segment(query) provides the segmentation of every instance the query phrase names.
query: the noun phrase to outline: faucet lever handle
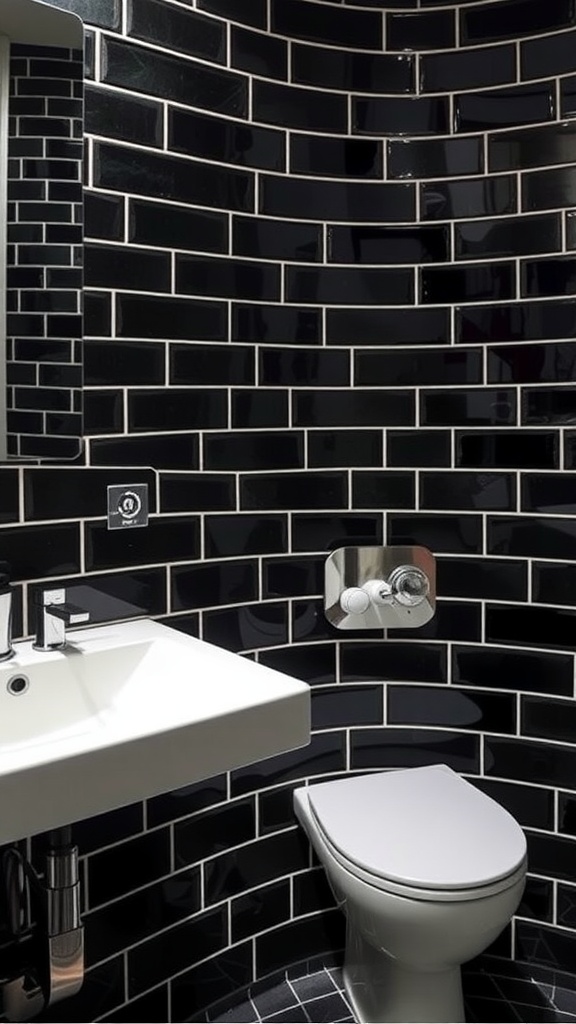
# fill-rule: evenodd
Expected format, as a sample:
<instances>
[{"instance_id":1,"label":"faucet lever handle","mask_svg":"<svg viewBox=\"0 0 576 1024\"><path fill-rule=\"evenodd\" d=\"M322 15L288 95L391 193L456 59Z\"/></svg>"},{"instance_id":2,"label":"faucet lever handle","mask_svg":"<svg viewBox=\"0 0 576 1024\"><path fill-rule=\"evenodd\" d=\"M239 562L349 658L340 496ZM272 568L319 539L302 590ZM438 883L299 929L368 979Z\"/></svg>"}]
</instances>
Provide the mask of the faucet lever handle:
<instances>
[{"instance_id":1,"label":"faucet lever handle","mask_svg":"<svg viewBox=\"0 0 576 1024\"><path fill-rule=\"evenodd\" d=\"M68 625L74 625L86 622L90 620L90 613L76 605L68 602L59 603L49 605L50 614L62 620Z\"/></svg>"}]
</instances>

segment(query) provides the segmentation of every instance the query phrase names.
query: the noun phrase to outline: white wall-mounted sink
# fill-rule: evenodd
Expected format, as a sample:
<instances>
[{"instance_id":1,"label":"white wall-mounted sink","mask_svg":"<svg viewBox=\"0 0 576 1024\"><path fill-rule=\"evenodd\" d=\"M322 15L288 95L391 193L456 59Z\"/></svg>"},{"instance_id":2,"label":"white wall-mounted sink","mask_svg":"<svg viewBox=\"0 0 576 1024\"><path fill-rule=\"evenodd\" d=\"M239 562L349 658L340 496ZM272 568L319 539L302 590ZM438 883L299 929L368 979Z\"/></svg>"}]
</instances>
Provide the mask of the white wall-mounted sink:
<instances>
[{"instance_id":1,"label":"white wall-mounted sink","mask_svg":"<svg viewBox=\"0 0 576 1024\"><path fill-rule=\"evenodd\" d=\"M0 843L8 842L192 783L221 772L308 744L310 736L309 691L307 684L148 619L71 631L67 649L57 652L34 652L30 641L15 644L16 656L0 665Z\"/></svg>"}]
</instances>

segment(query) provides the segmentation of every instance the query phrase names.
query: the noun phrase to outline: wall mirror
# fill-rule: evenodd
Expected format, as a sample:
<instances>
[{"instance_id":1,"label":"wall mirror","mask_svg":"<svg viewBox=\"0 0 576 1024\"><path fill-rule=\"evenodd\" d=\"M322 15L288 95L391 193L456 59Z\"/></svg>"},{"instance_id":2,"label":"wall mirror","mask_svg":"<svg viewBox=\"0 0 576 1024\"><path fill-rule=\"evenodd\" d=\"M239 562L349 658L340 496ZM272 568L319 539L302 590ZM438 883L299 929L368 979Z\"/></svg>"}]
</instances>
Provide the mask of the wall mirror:
<instances>
[{"instance_id":1,"label":"wall mirror","mask_svg":"<svg viewBox=\"0 0 576 1024\"><path fill-rule=\"evenodd\" d=\"M83 251L82 185L83 179L83 27L79 17L36 0L0 0L0 461L62 460L76 458L82 450L82 295Z\"/></svg>"}]
</instances>

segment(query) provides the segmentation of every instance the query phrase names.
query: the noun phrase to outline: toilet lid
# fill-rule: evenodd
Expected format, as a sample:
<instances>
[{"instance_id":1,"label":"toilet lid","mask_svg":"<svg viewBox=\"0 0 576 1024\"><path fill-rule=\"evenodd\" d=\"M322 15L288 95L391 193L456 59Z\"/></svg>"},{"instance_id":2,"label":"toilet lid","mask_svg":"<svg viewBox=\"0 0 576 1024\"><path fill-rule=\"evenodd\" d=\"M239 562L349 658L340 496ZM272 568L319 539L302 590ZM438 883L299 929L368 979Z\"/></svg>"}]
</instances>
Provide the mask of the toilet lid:
<instances>
[{"instance_id":1,"label":"toilet lid","mask_svg":"<svg viewBox=\"0 0 576 1024\"><path fill-rule=\"evenodd\" d=\"M505 809L443 764L428 767L379 773L310 786L307 791L311 808L318 825L337 851L350 863L375 876L409 886L431 889L456 890L488 885L511 874L520 867L526 854L526 840L520 826Z\"/></svg>"}]
</instances>

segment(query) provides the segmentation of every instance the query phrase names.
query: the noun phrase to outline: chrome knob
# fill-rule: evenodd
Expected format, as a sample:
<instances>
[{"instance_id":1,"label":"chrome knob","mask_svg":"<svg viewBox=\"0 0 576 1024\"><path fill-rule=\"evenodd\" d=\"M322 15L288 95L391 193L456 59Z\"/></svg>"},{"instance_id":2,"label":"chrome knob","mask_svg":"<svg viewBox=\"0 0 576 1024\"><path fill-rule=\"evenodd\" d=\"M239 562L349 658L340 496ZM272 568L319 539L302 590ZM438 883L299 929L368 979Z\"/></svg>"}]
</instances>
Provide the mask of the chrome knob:
<instances>
[{"instance_id":1,"label":"chrome knob","mask_svg":"<svg viewBox=\"0 0 576 1024\"><path fill-rule=\"evenodd\" d=\"M427 575L416 566L404 565L396 567L390 575L388 581L396 601L406 607L417 607L425 601L430 591L430 585Z\"/></svg>"}]
</instances>

